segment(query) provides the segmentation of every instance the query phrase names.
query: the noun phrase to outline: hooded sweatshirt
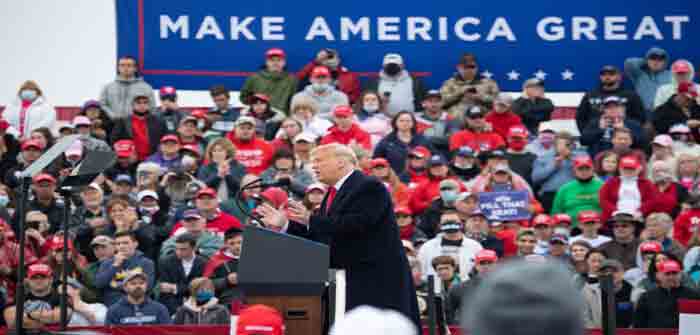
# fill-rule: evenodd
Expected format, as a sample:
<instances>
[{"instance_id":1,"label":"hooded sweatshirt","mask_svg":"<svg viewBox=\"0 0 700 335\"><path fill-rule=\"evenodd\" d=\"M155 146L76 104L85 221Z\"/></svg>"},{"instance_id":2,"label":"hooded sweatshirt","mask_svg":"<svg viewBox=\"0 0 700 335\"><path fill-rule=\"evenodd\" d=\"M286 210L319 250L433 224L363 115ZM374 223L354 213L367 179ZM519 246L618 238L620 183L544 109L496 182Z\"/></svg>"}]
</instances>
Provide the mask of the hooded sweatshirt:
<instances>
[{"instance_id":1,"label":"hooded sweatshirt","mask_svg":"<svg viewBox=\"0 0 700 335\"><path fill-rule=\"evenodd\" d=\"M104 87L100 94L100 102L103 109L111 119L125 118L132 114L132 105L133 101L136 96L145 96L149 97L149 110L156 110L155 100L155 96L153 92L153 88L140 77L134 77L129 79L125 79L118 76L115 80Z\"/></svg>"},{"instance_id":2,"label":"hooded sweatshirt","mask_svg":"<svg viewBox=\"0 0 700 335\"><path fill-rule=\"evenodd\" d=\"M354 144L359 145L365 149L370 150L372 147L370 135L355 123L347 131L343 131L336 126L331 127L328 131L328 134L321 139L321 144L338 143L346 145L350 145Z\"/></svg>"},{"instance_id":3,"label":"hooded sweatshirt","mask_svg":"<svg viewBox=\"0 0 700 335\"><path fill-rule=\"evenodd\" d=\"M669 83L672 81L671 71L667 67L660 71L656 72L652 72L647 65L647 60L650 55L655 54L663 54L666 60L670 59L666 50L655 47L651 47L644 58L635 57L626 59L624 65L624 71L626 76L633 84L637 93L642 100L645 109L648 113L646 119L651 120L651 112L654 108L654 102L657 92L660 87Z\"/></svg>"},{"instance_id":4,"label":"hooded sweatshirt","mask_svg":"<svg viewBox=\"0 0 700 335\"><path fill-rule=\"evenodd\" d=\"M391 77L385 74L383 70L379 72L378 92L391 92L389 102L386 107L387 113L392 116L402 111L415 112L415 106L416 92L414 90L413 79L405 69L397 77Z\"/></svg>"},{"instance_id":5,"label":"hooded sweatshirt","mask_svg":"<svg viewBox=\"0 0 700 335\"><path fill-rule=\"evenodd\" d=\"M332 112L335 107L341 105L349 105L349 98L342 92L329 85L328 89L322 94L318 94L313 90L312 85L307 85L304 90L294 95L291 101L291 105L295 105L298 100L306 97L316 102L319 109L318 116L325 119L330 120L332 119Z\"/></svg>"},{"instance_id":6,"label":"hooded sweatshirt","mask_svg":"<svg viewBox=\"0 0 700 335\"><path fill-rule=\"evenodd\" d=\"M250 141L243 141L237 138L234 131L227 133L227 137L232 143L236 149L235 159L245 167L247 172L256 175L260 174L270 166L273 153L273 148L270 144L263 140L258 138L254 135Z\"/></svg>"},{"instance_id":7,"label":"hooded sweatshirt","mask_svg":"<svg viewBox=\"0 0 700 335\"><path fill-rule=\"evenodd\" d=\"M676 94L679 82L675 75L671 74L670 82L663 85L658 88L654 101L654 108L658 107L666 103L672 96ZM684 59L680 59L673 63L685 63L689 66L690 70L690 81L692 81L695 76L695 70L693 65L691 62ZM696 83L696 90L700 90L700 85Z\"/></svg>"},{"instance_id":8,"label":"hooded sweatshirt","mask_svg":"<svg viewBox=\"0 0 700 335\"><path fill-rule=\"evenodd\" d=\"M296 77L284 71L280 73L273 73L264 69L247 78L240 92L239 100L245 103L255 94L262 93L270 97L270 105L286 113L288 109L290 99L296 91L298 83Z\"/></svg>"},{"instance_id":9,"label":"hooded sweatshirt","mask_svg":"<svg viewBox=\"0 0 700 335\"><path fill-rule=\"evenodd\" d=\"M155 325L171 324L172 321L165 306L147 297L141 305L132 305L125 297L122 298L108 309L105 322L106 325L126 325L130 326Z\"/></svg>"},{"instance_id":10,"label":"hooded sweatshirt","mask_svg":"<svg viewBox=\"0 0 700 335\"><path fill-rule=\"evenodd\" d=\"M98 270L95 277L95 286L103 291L104 305L109 306L115 303L121 298L126 296L122 288L123 281L128 271L138 270L139 269L147 275L148 279L148 292L154 287L155 278L154 265L153 261L147 258L142 252L137 250L133 256L122 262L121 266L117 267L113 266L114 257L103 261Z\"/></svg>"},{"instance_id":11,"label":"hooded sweatshirt","mask_svg":"<svg viewBox=\"0 0 700 335\"><path fill-rule=\"evenodd\" d=\"M182 306L178 308L174 316L174 323L182 325L229 325L230 321L230 312L226 307L220 304L218 299L214 297L204 304L200 306L198 306L195 300L191 298L186 300Z\"/></svg>"}]
</instances>

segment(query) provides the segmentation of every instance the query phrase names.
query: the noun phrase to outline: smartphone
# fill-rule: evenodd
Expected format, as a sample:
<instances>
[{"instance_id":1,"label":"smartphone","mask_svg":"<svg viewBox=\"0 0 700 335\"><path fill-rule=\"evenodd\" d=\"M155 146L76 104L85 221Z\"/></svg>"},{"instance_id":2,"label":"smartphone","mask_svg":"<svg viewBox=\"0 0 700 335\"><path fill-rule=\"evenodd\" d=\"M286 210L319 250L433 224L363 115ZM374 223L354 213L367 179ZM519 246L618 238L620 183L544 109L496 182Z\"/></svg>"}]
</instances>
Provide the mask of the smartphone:
<instances>
[{"instance_id":1,"label":"smartphone","mask_svg":"<svg viewBox=\"0 0 700 335\"><path fill-rule=\"evenodd\" d=\"M385 91L383 94L384 97L386 98L390 98L391 94L391 92L389 91Z\"/></svg>"}]
</instances>

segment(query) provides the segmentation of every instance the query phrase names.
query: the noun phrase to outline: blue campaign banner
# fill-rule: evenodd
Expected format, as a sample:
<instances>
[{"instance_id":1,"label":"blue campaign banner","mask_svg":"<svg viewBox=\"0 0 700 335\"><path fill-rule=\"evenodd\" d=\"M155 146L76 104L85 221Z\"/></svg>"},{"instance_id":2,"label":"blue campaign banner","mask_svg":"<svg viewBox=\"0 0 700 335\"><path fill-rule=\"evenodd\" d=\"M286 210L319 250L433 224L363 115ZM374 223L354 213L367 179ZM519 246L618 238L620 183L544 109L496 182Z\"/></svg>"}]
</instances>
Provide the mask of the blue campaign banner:
<instances>
[{"instance_id":1,"label":"blue campaign banner","mask_svg":"<svg viewBox=\"0 0 700 335\"><path fill-rule=\"evenodd\" d=\"M498 221L512 221L529 220L531 215L529 211L529 195L527 191L510 191L506 192L485 192L479 193L479 208L489 220Z\"/></svg>"},{"instance_id":2,"label":"blue campaign banner","mask_svg":"<svg viewBox=\"0 0 700 335\"><path fill-rule=\"evenodd\" d=\"M323 48L333 48L339 51L344 65L365 79L379 71L384 53L395 52L402 54L408 70L424 77L429 88L437 88L454 73L456 62L463 52L477 54L482 75L494 78L505 91L520 91L524 80L536 76L543 78L549 91L584 91L596 86L599 69L606 63L622 67L625 57L643 56L650 47L657 46L667 49L672 60L686 58L697 64L700 59L700 2L684 0L648 1L613 1L597 0L574 2L543 0L517 1L455 1L441 0L425 1L403 0L332 2L325 0L286 1L272 0L241 1L201 0L120 0L116 2L118 54L136 56L147 80L156 87L168 84L183 89L205 89L218 82L238 90L247 75L258 70L263 63L264 51L275 46L287 51L289 71L298 71Z\"/></svg>"}]
</instances>

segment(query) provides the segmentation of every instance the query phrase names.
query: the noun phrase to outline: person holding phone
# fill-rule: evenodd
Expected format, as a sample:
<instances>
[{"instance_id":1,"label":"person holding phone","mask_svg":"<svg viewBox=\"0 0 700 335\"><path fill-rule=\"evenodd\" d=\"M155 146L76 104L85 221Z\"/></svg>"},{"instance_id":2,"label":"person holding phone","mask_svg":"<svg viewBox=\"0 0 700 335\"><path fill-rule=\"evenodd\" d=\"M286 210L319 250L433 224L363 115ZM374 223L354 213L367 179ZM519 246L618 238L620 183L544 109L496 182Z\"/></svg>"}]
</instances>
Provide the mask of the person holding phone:
<instances>
[{"instance_id":1,"label":"person holding phone","mask_svg":"<svg viewBox=\"0 0 700 335\"><path fill-rule=\"evenodd\" d=\"M493 100L500 93L500 89L495 81L483 76L479 72L479 65L476 56L470 53L464 53L459 59L455 67L456 71L453 77L445 81L441 86L440 91L443 101L443 105L450 115L463 121L464 111L474 106L480 106L488 110L491 109Z\"/></svg>"},{"instance_id":2,"label":"person holding phone","mask_svg":"<svg viewBox=\"0 0 700 335\"><path fill-rule=\"evenodd\" d=\"M399 54L393 53L389 53L384 56L381 70L378 77L368 82L365 89L380 92L382 95L386 113L391 117L402 111L407 111L412 113L420 110L421 104L424 99L426 91L423 81L419 78L411 74L407 71L403 57Z\"/></svg>"},{"instance_id":3,"label":"person holding phone","mask_svg":"<svg viewBox=\"0 0 700 335\"><path fill-rule=\"evenodd\" d=\"M309 78L311 72L315 66L325 66L330 70L333 81L336 88L347 95L350 103L355 103L360 96L361 91L360 82L357 74L351 71L342 64L341 54L336 49L324 48L318 51L315 58L304 66L297 74L297 78L300 82L300 87L306 87L310 82Z\"/></svg>"}]
</instances>

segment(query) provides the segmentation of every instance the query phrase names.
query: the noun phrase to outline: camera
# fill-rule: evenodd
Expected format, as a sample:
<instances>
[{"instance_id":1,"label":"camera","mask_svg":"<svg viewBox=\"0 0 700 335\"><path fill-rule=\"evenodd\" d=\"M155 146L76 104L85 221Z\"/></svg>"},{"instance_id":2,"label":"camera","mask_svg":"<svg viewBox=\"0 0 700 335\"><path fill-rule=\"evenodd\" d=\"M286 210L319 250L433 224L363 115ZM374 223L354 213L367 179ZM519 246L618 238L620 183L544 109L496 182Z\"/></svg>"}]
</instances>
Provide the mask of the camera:
<instances>
[{"instance_id":1,"label":"camera","mask_svg":"<svg viewBox=\"0 0 700 335\"><path fill-rule=\"evenodd\" d=\"M389 91L385 91L383 94L383 95L385 98L389 98L391 96L391 92Z\"/></svg>"}]
</instances>

